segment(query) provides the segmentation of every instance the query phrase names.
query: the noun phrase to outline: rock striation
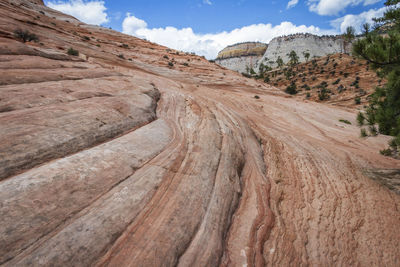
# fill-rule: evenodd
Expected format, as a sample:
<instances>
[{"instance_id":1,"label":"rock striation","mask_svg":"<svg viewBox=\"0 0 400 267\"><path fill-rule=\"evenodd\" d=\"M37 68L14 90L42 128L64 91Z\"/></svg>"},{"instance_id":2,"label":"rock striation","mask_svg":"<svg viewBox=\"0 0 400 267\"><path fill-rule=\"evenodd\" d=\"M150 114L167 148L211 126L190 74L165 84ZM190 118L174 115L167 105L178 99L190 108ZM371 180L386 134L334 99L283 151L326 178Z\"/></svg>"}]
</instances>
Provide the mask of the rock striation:
<instances>
[{"instance_id":1,"label":"rock striation","mask_svg":"<svg viewBox=\"0 0 400 267\"><path fill-rule=\"evenodd\" d=\"M370 179L367 170L382 173L390 169L390 181L399 168L399 160L381 156L378 151L386 146L389 139L386 135L361 140L355 121L357 111L288 97L275 88L225 69L198 56L187 54L100 27L90 26L68 19L66 15L47 16L56 12L43 6L22 0L23 5L15 5L13 0L0 2L0 246L0 266L291 266L306 265L341 266L399 266L400 250L400 197L383 183ZM35 33L40 41L23 43L12 32L19 28ZM351 121L352 125L339 125L338 118ZM79 52L79 56L68 55L70 47Z\"/></svg>"},{"instance_id":2,"label":"rock striation","mask_svg":"<svg viewBox=\"0 0 400 267\"><path fill-rule=\"evenodd\" d=\"M267 49L267 45L263 43L255 42L248 42L246 43L242 43L229 46L221 51L218 55L216 59L216 63L229 69L234 70L240 72L247 72L249 68L254 68L259 60L261 59Z\"/></svg>"}]
</instances>

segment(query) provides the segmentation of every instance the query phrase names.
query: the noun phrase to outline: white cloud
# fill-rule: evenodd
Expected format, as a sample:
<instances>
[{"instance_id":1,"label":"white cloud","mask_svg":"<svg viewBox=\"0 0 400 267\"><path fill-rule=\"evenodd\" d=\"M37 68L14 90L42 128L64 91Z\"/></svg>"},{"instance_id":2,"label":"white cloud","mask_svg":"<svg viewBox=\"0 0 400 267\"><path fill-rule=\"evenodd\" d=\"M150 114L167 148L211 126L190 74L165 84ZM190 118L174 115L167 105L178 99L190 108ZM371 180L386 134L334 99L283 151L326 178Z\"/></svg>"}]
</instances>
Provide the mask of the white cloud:
<instances>
[{"instance_id":1,"label":"white cloud","mask_svg":"<svg viewBox=\"0 0 400 267\"><path fill-rule=\"evenodd\" d=\"M308 0L309 10L315 12L320 15L337 15L341 12L342 12L349 6L357 6L362 4L365 6L374 4L383 1L381 0L339 0L341 1L335 0Z\"/></svg>"},{"instance_id":2,"label":"white cloud","mask_svg":"<svg viewBox=\"0 0 400 267\"><path fill-rule=\"evenodd\" d=\"M332 30L322 30L316 26L295 25L290 22L282 22L281 24L273 26L272 24L256 24L236 29L229 32L226 31L213 34L198 34L193 32L192 28L186 28L178 29L174 27L156 28L149 29L146 22L128 13L123 22L123 32L132 35L149 40L162 45L179 50L189 52L194 52L197 54L206 56L209 59L215 58L218 52L227 46L240 42L253 41L258 41L268 43L275 37L285 35L297 33L311 33L319 35L326 34L332 34L337 33Z\"/></svg>"},{"instance_id":3,"label":"white cloud","mask_svg":"<svg viewBox=\"0 0 400 267\"><path fill-rule=\"evenodd\" d=\"M75 17L83 22L90 24L100 25L109 21L106 11L106 9L104 1L93 1L73 0L65 1L47 2L47 6L54 9L67 14L71 15Z\"/></svg>"},{"instance_id":4,"label":"white cloud","mask_svg":"<svg viewBox=\"0 0 400 267\"><path fill-rule=\"evenodd\" d=\"M289 9L296 6L298 4L299 0L290 0L287 5L287 9Z\"/></svg>"},{"instance_id":5,"label":"white cloud","mask_svg":"<svg viewBox=\"0 0 400 267\"><path fill-rule=\"evenodd\" d=\"M358 34L359 33L361 32L361 28L364 23L368 23L373 24L373 18L382 17L387 8L385 7L382 8L378 9L372 9L368 11L355 15L353 14L349 14L335 20L331 21L331 25L337 30L341 32L345 31L347 27L351 26L355 28Z\"/></svg>"},{"instance_id":6,"label":"white cloud","mask_svg":"<svg viewBox=\"0 0 400 267\"><path fill-rule=\"evenodd\" d=\"M137 18L129 13L128 12L122 24L122 27L123 33L132 35L136 35L136 33L139 29L143 29L147 28L147 23L143 20Z\"/></svg>"},{"instance_id":7,"label":"white cloud","mask_svg":"<svg viewBox=\"0 0 400 267\"><path fill-rule=\"evenodd\" d=\"M203 3L208 5L212 5L212 2L209 0L203 0Z\"/></svg>"}]
</instances>

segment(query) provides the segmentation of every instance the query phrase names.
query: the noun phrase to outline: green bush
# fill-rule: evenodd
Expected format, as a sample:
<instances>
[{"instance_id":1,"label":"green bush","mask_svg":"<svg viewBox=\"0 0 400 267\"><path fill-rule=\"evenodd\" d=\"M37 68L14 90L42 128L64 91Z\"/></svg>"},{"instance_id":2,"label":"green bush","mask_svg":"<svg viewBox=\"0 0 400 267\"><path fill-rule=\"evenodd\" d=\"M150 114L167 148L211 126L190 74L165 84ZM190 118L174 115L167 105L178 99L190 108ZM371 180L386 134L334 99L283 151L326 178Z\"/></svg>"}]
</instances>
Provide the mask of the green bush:
<instances>
[{"instance_id":1,"label":"green bush","mask_svg":"<svg viewBox=\"0 0 400 267\"><path fill-rule=\"evenodd\" d=\"M365 122L365 117L363 113L359 112L357 116L357 121L359 126L363 126Z\"/></svg>"},{"instance_id":2,"label":"green bush","mask_svg":"<svg viewBox=\"0 0 400 267\"><path fill-rule=\"evenodd\" d=\"M361 98L360 97L356 97L355 100L355 104L357 105L361 104Z\"/></svg>"},{"instance_id":3,"label":"green bush","mask_svg":"<svg viewBox=\"0 0 400 267\"><path fill-rule=\"evenodd\" d=\"M69 48L67 52L68 55L75 56L79 56L79 51L72 48Z\"/></svg>"},{"instance_id":4,"label":"green bush","mask_svg":"<svg viewBox=\"0 0 400 267\"><path fill-rule=\"evenodd\" d=\"M287 93L293 95L297 94L297 87L295 83L293 82L292 81L291 85L288 86L285 91Z\"/></svg>"},{"instance_id":5,"label":"green bush","mask_svg":"<svg viewBox=\"0 0 400 267\"><path fill-rule=\"evenodd\" d=\"M362 128L360 131L360 135L363 139L364 138L368 136L366 129Z\"/></svg>"},{"instance_id":6,"label":"green bush","mask_svg":"<svg viewBox=\"0 0 400 267\"><path fill-rule=\"evenodd\" d=\"M320 101L322 101L326 100L330 98L329 94L329 90L325 88L323 88L319 91L318 96Z\"/></svg>"},{"instance_id":7,"label":"green bush","mask_svg":"<svg viewBox=\"0 0 400 267\"><path fill-rule=\"evenodd\" d=\"M392 153L391 149L382 149L384 150L380 150L380 154L384 155L385 156L391 156L392 154Z\"/></svg>"},{"instance_id":8,"label":"green bush","mask_svg":"<svg viewBox=\"0 0 400 267\"><path fill-rule=\"evenodd\" d=\"M374 125L370 125L372 126L369 126L369 131L371 136L377 136L378 132L376 127Z\"/></svg>"}]
</instances>

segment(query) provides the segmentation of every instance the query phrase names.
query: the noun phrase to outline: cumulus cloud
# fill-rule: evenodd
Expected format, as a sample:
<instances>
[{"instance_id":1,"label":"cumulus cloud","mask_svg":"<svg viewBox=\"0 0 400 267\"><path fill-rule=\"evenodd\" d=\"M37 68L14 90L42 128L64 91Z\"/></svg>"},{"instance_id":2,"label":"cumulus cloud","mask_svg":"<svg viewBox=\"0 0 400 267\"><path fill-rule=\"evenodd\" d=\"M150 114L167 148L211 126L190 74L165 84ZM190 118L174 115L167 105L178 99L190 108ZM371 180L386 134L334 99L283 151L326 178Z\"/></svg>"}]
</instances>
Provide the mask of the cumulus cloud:
<instances>
[{"instance_id":1,"label":"cumulus cloud","mask_svg":"<svg viewBox=\"0 0 400 267\"><path fill-rule=\"evenodd\" d=\"M70 15L75 17L83 22L90 24L100 25L109 21L106 11L106 9L104 1L93 1L73 0L68 1L56 1L54 2L50 1L46 3L48 7L52 8L59 11Z\"/></svg>"},{"instance_id":2,"label":"cumulus cloud","mask_svg":"<svg viewBox=\"0 0 400 267\"><path fill-rule=\"evenodd\" d=\"M298 4L299 0L290 0L287 5L287 9L289 9L296 6Z\"/></svg>"},{"instance_id":3,"label":"cumulus cloud","mask_svg":"<svg viewBox=\"0 0 400 267\"><path fill-rule=\"evenodd\" d=\"M341 32L345 31L347 27L351 26L355 28L358 34L359 33L361 32L361 28L364 23L368 23L373 24L373 18L382 17L387 8L385 7L382 8L378 9L371 9L371 10L354 15L355 14L349 14L335 20L331 21L331 25L337 30Z\"/></svg>"},{"instance_id":4,"label":"cumulus cloud","mask_svg":"<svg viewBox=\"0 0 400 267\"><path fill-rule=\"evenodd\" d=\"M365 6L371 5L383 1L381 0L339 0L341 1L335 0L308 0L308 4L309 8L310 11L315 12L320 15L337 15L344 11L347 7L352 6L364 5Z\"/></svg>"},{"instance_id":5,"label":"cumulus cloud","mask_svg":"<svg viewBox=\"0 0 400 267\"><path fill-rule=\"evenodd\" d=\"M229 45L242 42L252 41L256 41L268 43L275 37L285 35L297 33L311 33L319 35L326 34L332 34L337 33L332 30L322 30L316 26L295 25L290 22L283 22L279 25L265 24L256 24L232 30L213 34L200 34L196 33L190 28L186 28L178 29L174 27L156 28L148 28L146 22L128 13L123 22L123 32L141 38L175 49L188 52L194 52L197 54L206 56L206 58L211 59L216 57L219 51Z\"/></svg>"}]
</instances>

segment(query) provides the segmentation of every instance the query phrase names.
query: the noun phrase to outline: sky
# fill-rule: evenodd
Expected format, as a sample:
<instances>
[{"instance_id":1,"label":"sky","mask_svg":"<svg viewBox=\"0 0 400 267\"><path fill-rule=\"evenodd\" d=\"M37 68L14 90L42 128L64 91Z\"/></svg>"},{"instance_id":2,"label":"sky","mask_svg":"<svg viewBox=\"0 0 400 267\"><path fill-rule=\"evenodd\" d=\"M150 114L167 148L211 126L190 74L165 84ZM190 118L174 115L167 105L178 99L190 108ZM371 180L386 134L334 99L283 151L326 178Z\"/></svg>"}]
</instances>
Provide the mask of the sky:
<instances>
[{"instance_id":1,"label":"sky","mask_svg":"<svg viewBox=\"0 0 400 267\"><path fill-rule=\"evenodd\" d=\"M297 33L310 33L319 35L330 34L340 34L349 26L355 27L357 31L361 30L362 24L366 22L372 23L372 18L382 16L384 10L384 0L283 0L279 1L253 0L187 0L183 1L171 0L45 0L45 4L52 8L71 15L86 23L110 27L115 30L186 52L192 52L210 59L215 58L220 50L235 43L250 41L258 41L268 43L274 38L279 36Z\"/></svg>"}]
</instances>

